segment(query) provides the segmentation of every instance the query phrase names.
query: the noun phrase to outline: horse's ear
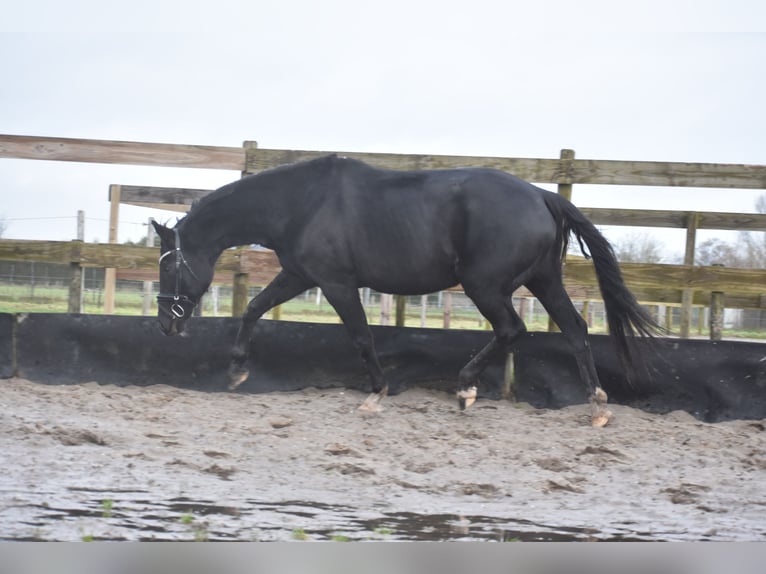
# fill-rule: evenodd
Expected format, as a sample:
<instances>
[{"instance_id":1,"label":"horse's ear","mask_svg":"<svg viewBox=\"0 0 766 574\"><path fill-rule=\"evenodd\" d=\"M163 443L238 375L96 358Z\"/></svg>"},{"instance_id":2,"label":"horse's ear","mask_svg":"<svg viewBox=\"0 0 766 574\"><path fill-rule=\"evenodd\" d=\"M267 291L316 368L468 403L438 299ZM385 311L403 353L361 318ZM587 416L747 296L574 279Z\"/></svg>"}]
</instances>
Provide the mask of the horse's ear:
<instances>
[{"instance_id":1,"label":"horse's ear","mask_svg":"<svg viewBox=\"0 0 766 574\"><path fill-rule=\"evenodd\" d=\"M151 221L156 231L162 242L172 245L174 241L174 234L173 230L163 225L158 223L154 220Z\"/></svg>"}]
</instances>

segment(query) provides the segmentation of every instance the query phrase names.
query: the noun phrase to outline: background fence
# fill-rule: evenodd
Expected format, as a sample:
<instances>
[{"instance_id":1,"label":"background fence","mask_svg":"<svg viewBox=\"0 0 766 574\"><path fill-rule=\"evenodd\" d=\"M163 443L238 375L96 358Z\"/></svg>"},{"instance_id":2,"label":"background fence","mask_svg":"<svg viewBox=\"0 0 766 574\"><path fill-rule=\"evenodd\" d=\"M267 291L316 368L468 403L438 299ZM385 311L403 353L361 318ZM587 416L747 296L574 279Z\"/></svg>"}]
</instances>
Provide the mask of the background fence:
<instances>
[{"instance_id":1,"label":"background fence","mask_svg":"<svg viewBox=\"0 0 766 574\"><path fill-rule=\"evenodd\" d=\"M697 229L726 229L766 231L766 215L717 212L581 208L596 225L613 225L681 228L687 230L684 265L625 263L621 265L627 283L641 301L654 306L661 321L675 326L682 337L705 330L708 323L722 323L722 308L747 309L760 326L761 309L766 309L766 270L694 266ZM766 165L650 162L575 159L574 150L562 150L559 159L543 159L338 152L383 167L397 169L424 169L475 166L498 168L535 183L555 183L560 193L571 198L574 184L698 187L738 189L766 189ZM230 169L240 170L244 175L283 164L317 157L328 152L264 149L249 141L239 148L0 135L0 157L86 162ZM0 262L63 262L68 270L68 310L79 311L87 297L88 268L105 268L103 299L105 313L118 311L115 298L117 280L149 281L157 277L157 248L71 242L0 241ZM278 265L272 253L241 248L225 252L218 264L217 285L231 285L231 313L240 315L253 288L264 284L277 273ZM121 203L186 211L193 201L210 190L120 185L114 184L109 191L111 206L110 241L116 241L119 207ZM569 255L564 273L567 289L587 318L592 318L600 296L591 263ZM515 299L522 315L535 321L537 311L522 288ZM400 299L396 314L398 323L404 322L404 299ZM436 305L444 312L444 296L435 296ZM385 301L380 315L386 317ZM87 282L83 292L83 271Z\"/></svg>"}]
</instances>

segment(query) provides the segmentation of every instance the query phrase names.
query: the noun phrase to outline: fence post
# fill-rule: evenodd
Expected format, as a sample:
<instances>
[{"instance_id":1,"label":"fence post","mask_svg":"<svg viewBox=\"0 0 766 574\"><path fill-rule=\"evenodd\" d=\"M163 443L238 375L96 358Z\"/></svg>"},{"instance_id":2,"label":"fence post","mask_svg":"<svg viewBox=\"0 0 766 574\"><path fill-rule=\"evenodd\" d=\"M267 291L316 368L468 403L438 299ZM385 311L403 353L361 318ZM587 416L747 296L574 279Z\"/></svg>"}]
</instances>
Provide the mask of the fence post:
<instances>
[{"instance_id":1,"label":"fence post","mask_svg":"<svg viewBox=\"0 0 766 574\"><path fill-rule=\"evenodd\" d=\"M699 224L700 214L695 212L688 212L686 219L686 240L684 262L685 265L693 266L695 259L696 233ZM691 318L694 292L691 288L682 290L682 298L680 320L679 334L681 338L689 338L690 334Z\"/></svg>"},{"instance_id":2,"label":"fence post","mask_svg":"<svg viewBox=\"0 0 766 574\"><path fill-rule=\"evenodd\" d=\"M77 215L77 240L84 241L85 237L84 227L85 223L85 212L82 210L78 210Z\"/></svg>"},{"instance_id":3,"label":"fence post","mask_svg":"<svg viewBox=\"0 0 766 574\"><path fill-rule=\"evenodd\" d=\"M395 295L394 298L396 307L395 312L395 325L398 327L403 327L405 324L406 298L404 295Z\"/></svg>"},{"instance_id":4,"label":"fence post","mask_svg":"<svg viewBox=\"0 0 766 574\"><path fill-rule=\"evenodd\" d=\"M153 297L153 281L143 281L143 291L142 314L146 316L151 314L151 304ZM152 224L154 220L151 216L148 220L147 228L148 230L146 238L146 246L150 247L154 247L155 230Z\"/></svg>"},{"instance_id":5,"label":"fence post","mask_svg":"<svg viewBox=\"0 0 766 574\"><path fill-rule=\"evenodd\" d=\"M78 314L82 312L82 307L83 293L82 289L83 277L82 267L79 262L74 262L70 262L70 281L68 301L68 313Z\"/></svg>"},{"instance_id":6,"label":"fence post","mask_svg":"<svg viewBox=\"0 0 766 574\"><path fill-rule=\"evenodd\" d=\"M81 265L83 241L79 240L72 241L72 252L70 258L70 281L68 293L68 313L72 313L77 314L82 313L83 295L83 270Z\"/></svg>"},{"instance_id":7,"label":"fence post","mask_svg":"<svg viewBox=\"0 0 766 574\"><path fill-rule=\"evenodd\" d=\"M390 315L392 303L392 295L383 293L380 293L380 325L386 326L389 325L390 319Z\"/></svg>"},{"instance_id":8,"label":"fence post","mask_svg":"<svg viewBox=\"0 0 766 574\"><path fill-rule=\"evenodd\" d=\"M245 164L243 169L241 172L241 178L259 171L256 164L256 156L258 149L258 145L257 141L248 140L243 142L243 146L245 153Z\"/></svg>"},{"instance_id":9,"label":"fence post","mask_svg":"<svg viewBox=\"0 0 766 574\"><path fill-rule=\"evenodd\" d=\"M715 291L711 293L710 314L710 339L713 341L722 341L724 321L724 293L719 291Z\"/></svg>"},{"instance_id":10,"label":"fence post","mask_svg":"<svg viewBox=\"0 0 766 574\"><path fill-rule=\"evenodd\" d=\"M512 351L506 355L506 359L503 382L501 393L502 398L506 400L510 400L515 402L516 398L515 393L515 370L514 353Z\"/></svg>"},{"instance_id":11,"label":"fence post","mask_svg":"<svg viewBox=\"0 0 766 574\"><path fill-rule=\"evenodd\" d=\"M443 328L448 329L450 328L451 321L452 305L452 292L446 290L443 297Z\"/></svg>"},{"instance_id":12,"label":"fence post","mask_svg":"<svg viewBox=\"0 0 766 574\"><path fill-rule=\"evenodd\" d=\"M81 265L81 255L82 245L84 241L84 227L85 215L83 210L78 210L77 215L77 240L73 245L73 251L70 260L70 284L68 292L68 313L73 313L78 314L83 312L83 292L84 278L83 269Z\"/></svg>"},{"instance_id":13,"label":"fence post","mask_svg":"<svg viewBox=\"0 0 766 574\"><path fill-rule=\"evenodd\" d=\"M562 149L560 152L560 169L559 182L557 186L557 193L571 202L572 196L573 161L575 157L575 151L572 149ZM559 332L558 326L549 315L548 322L548 332ZM566 257L564 257L563 266L565 266L565 261Z\"/></svg>"},{"instance_id":14,"label":"fence post","mask_svg":"<svg viewBox=\"0 0 766 574\"><path fill-rule=\"evenodd\" d=\"M118 243L118 226L121 186L113 184L109 188L110 214L109 227L109 243ZM104 314L113 314L115 307L116 275L116 268L105 268L104 291Z\"/></svg>"},{"instance_id":15,"label":"fence post","mask_svg":"<svg viewBox=\"0 0 766 574\"><path fill-rule=\"evenodd\" d=\"M245 312L248 302L248 293L249 273L239 272L234 274L232 296L232 317L241 317Z\"/></svg>"},{"instance_id":16,"label":"fence post","mask_svg":"<svg viewBox=\"0 0 766 574\"><path fill-rule=\"evenodd\" d=\"M673 306L667 305L665 308L664 326L668 331L672 331L673 323ZM689 312L688 325L690 328L691 320L691 308L689 308Z\"/></svg>"},{"instance_id":17,"label":"fence post","mask_svg":"<svg viewBox=\"0 0 766 574\"><path fill-rule=\"evenodd\" d=\"M573 177L573 161L575 157L575 151L572 149L562 149L560 152L560 163L561 167L559 181L557 188L557 193L570 201L572 200L572 191L573 187L572 183Z\"/></svg>"},{"instance_id":18,"label":"fence post","mask_svg":"<svg viewBox=\"0 0 766 574\"><path fill-rule=\"evenodd\" d=\"M212 307L212 314L217 317L219 313L220 285L213 285L211 289Z\"/></svg>"}]
</instances>

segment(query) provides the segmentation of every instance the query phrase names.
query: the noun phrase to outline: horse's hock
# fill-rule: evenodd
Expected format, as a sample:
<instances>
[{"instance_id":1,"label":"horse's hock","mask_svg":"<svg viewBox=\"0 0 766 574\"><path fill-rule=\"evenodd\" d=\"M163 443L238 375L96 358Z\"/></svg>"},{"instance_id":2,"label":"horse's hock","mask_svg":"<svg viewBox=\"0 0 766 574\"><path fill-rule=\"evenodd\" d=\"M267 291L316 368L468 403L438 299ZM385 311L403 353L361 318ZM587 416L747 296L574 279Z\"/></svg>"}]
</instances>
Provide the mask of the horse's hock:
<instances>
[{"instance_id":1,"label":"horse's hock","mask_svg":"<svg viewBox=\"0 0 766 574\"><path fill-rule=\"evenodd\" d=\"M120 385L165 384L208 391L226 392L229 348L240 322L233 318L198 318L191 324L187 338L169 338L161 334L155 318L58 314L0 315L0 378L20 377L44 384L68 384L92 381ZM600 379L612 402L656 412L684 410L708 422L741 418L766 419L766 344L749 342L661 339L644 349L650 373L628 384L607 336L589 336ZM252 393L295 390L308 387L344 387L367 392L369 383L363 366L342 325L263 321L257 326L249 362L250 378L236 391ZM372 327L382 364L394 394L412 385L455 392L458 371L492 336L490 332L386 327ZM514 398L540 408L557 408L589 401L567 343L559 333L529 333L519 340L513 355ZM506 371L504 361L497 359L484 372L478 390L479 399L501 399Z\"/></svg>"}]
</instances>

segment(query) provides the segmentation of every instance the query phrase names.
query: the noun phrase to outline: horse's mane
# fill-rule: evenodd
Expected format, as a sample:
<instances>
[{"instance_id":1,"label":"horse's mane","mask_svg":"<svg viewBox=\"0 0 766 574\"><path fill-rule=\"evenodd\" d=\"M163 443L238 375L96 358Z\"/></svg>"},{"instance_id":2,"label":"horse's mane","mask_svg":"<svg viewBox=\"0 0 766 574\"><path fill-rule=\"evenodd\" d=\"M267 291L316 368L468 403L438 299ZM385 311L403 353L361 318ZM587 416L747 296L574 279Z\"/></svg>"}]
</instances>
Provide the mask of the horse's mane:
<instances>
[{"instance_id":1,"label":"horse's mane","mask_svg":"<svg viewBox=\"0 0 766 574\"><path fill-rule=\"evenodd\" d=\"M178 225L188 217L195 214L206 207L210 203L224 198L235 193L240 190L243 184L251 181L287 171L291 171L299 167L304 167L334 161L339 157L335 154L328 154L314 159L281 165L251 174L227 184L198 199L193 201L189 210L185 216L177 221Z\"/></svg>"},{"instance_id":2,"label":"horse's mane","mask_svg":"<svg viewBox=\"0 0 766 574\"><path fill-rule=\"evenodd\" d=\"M237 180L223 186L200 198L193 201L189 210L185 217L180 220L181 221L187 217L194 214L215 200L221 199L234 193L237 189L242 180Z\"/></svg>"}]
</instances>

